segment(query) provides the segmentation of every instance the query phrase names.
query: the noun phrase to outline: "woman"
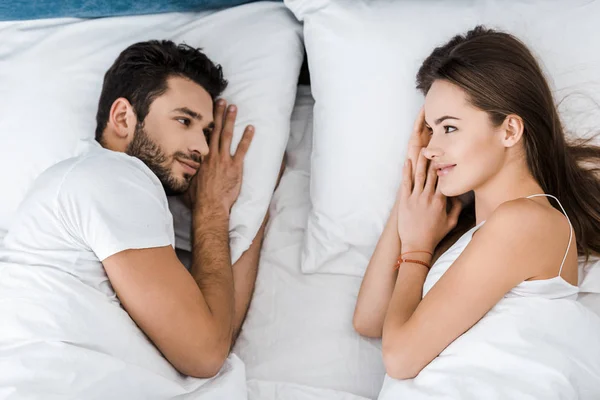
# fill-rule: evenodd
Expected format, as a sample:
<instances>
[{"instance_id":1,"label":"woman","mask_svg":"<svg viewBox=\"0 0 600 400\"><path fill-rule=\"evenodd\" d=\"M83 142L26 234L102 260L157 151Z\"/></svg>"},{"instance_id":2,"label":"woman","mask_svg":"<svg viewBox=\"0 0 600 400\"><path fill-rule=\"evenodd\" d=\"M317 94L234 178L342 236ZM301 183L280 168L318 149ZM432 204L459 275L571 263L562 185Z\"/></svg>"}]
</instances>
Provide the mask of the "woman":
<instances>
[{"instance_id":1,"label":"woman","mask_svg":"<svg viewBox=\"0 0 600 400\"><path fill-rule=\"evenodd\" d=\"M509 34L478 27L462 36L457 36L431 53L417 74L418 89L425 93L425 105L417 119L397 201L364 276L354 316L355 329L364 336L381 337L387 376L380 398L526 398L600 398L600 319L577 302L578 286L578 255L600 254L600 148L583 141L568 144L549 87L537 62L525 45ZM460 198L470 194L474 199L464 210Z\"/></svg>"}]
</instances>

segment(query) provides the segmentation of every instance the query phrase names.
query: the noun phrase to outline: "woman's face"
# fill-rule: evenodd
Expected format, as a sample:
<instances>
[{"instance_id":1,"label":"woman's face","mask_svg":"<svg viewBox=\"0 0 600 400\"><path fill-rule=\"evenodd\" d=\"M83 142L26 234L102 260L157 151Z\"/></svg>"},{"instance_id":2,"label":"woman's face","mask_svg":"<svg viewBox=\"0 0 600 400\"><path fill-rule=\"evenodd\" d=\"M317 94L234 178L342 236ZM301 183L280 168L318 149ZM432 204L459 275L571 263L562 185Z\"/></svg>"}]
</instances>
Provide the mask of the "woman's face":
<instances>
[{"instance_id":1,"label":"woman's face","mask_svg":"<svg viewBox=\"0 0 600 400\"><path fill-rule=\"evenodd\" d=\"M502 129L492 125L487 113L472 106L468 101L466 93L459 87L447 81L436 80L425 97L425 123L431 134L431 139L426 149L425 154L432 162L438 173L438 184L443 194L448 197L457 196L479 188L496 175L500 170L504 162L506 148L502 140Z\"/></svg>"}]
</instances>

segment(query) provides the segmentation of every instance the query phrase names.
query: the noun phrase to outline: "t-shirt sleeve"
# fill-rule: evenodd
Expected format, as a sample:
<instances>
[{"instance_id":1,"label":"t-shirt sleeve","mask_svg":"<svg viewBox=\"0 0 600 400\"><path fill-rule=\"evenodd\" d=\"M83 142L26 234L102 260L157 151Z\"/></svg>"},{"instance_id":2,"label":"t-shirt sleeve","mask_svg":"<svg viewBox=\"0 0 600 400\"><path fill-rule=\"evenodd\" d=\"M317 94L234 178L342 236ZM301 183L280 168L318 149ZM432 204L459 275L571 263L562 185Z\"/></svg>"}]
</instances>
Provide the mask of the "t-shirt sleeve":
<instances>
[{"instance_id":1,"label":"t-shirt sleeve","mask_svg":"<svg viewBox=\"0 0 600 400\"><path fill-rule=\"evenodd\" d=\"M153 179L149 172L131 160L111 159L100 157L101 160L90 160L74 167L66 176L59 190L57 201L58 212L67 230L73 238L95 253L100 261L125 250L161 247L173 244L172 223L164 192L157 179Z\"/></svg>"}]
</instances>

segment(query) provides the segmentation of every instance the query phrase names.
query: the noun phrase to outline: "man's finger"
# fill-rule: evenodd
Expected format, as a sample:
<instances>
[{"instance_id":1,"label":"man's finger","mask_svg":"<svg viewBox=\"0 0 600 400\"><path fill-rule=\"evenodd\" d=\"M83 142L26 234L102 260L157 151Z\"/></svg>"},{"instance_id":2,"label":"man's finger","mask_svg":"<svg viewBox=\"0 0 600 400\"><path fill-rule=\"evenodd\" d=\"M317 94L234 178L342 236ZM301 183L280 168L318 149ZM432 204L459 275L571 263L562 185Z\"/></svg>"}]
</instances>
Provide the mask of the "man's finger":
<instances>
[{"instance_id":1,"label":"man's finger","mask_svg":"<svg viewBox=\"0 0 600 400\"><path fill-rule=\"evenodd\" d=\"M219 99L216 103L214 111L214 127L210 136L209 147L210 153L214 154L218 152L221 131L223 126L223 119L227 104L225 100Z\"/></svg>"},{"instance_id":2,"label":"man's finger","mask_svg":"<svg viewBox=\"0 0 600 400\"><path fill-rule=\"evenodd\" d=\"M231 156L231 145L237 112L237 107L234 105L230 105L227 109L223 127L221 135L221 139L220 150L222 156Z\"/></svg>"},{"instance_id":3,"label":"man's finger","mask_svg":"<svg viewBox=\"0 0 600 400\"><path fill-rule=\"evenodd\" d=\"M254 126L248 125L245 130L241 140L238 145L235 153L233 157L236 162L242 163L249 148L253 138L255 130Z\"/></svg>"}]
</instances>

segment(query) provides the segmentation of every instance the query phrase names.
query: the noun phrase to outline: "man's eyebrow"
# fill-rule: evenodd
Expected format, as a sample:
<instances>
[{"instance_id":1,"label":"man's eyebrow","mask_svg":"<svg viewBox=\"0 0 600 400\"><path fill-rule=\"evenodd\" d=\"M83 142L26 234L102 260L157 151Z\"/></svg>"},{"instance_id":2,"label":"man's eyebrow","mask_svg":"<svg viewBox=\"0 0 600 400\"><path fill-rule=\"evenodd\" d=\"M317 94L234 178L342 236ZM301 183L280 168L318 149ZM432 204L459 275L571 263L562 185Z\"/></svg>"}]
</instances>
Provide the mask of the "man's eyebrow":
<instances>
[{"instance_id":1,"label":"man's eyebrow","mask_svg":"<svg viewBox=\"0 0 600 400\"><path fill-rule=\"evenodd\" d=\"M187 115L196 120L201 121L203 118L201 114L190 109L186 107L181 107L173 110L173 112L178 112L183 113Z\"/></svg>"}]
</instances>

